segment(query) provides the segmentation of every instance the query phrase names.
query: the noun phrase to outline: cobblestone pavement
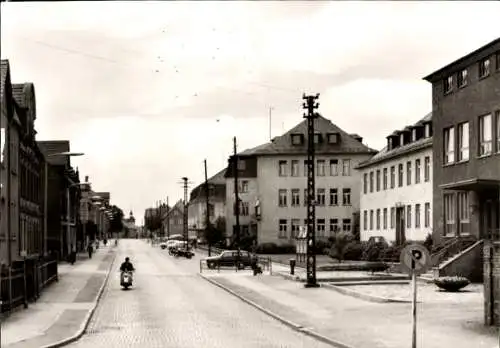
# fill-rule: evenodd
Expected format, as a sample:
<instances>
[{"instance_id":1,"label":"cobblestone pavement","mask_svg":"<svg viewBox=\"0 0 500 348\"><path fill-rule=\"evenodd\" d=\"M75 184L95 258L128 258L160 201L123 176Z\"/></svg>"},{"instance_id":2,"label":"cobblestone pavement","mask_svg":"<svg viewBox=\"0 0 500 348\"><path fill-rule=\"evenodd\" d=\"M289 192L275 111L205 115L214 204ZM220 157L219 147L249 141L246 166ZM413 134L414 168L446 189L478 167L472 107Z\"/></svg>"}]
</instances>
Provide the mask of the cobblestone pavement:
<instances>
[{"instance_id":1,"label":"cobblestone pavement","mask_svg":"<svg viewBox=\"0 0 500 348\"><path fill-rule=\"evenodd\" d=\"M302 334L296 332L203 279L198 276L199 268L199 256L192 259L173 258L165 251L139 240L122 240L119 249L118 261L129 255L137 270L132 289L125 291L120 289L118 268L120 262L116 262L112 275L86 333L81 339L69 346L75 348L90 347L94 348L105 347L177 348L192 347L214 348L251 347L293 347L322 348L328 346Z\"/></svg>"},{"instance_id":2,"label":"cobblestone pavement","mask_svg":"<svg viewBox=\"0 0 500 348\"><path fill-rule=\"evenodd\" d=\"M58 266L59 281L50 285L42 293L37 302L30 304L28 308L17 311L7 318L2 324L1 346L9 348L33 348L55 343L76 334L95 303L99 291L105 278L114 254L113 249L100 247L90 260L86 255L79 255L78 260L74 265L63 263Z\"/></svg>"}]
</instances>

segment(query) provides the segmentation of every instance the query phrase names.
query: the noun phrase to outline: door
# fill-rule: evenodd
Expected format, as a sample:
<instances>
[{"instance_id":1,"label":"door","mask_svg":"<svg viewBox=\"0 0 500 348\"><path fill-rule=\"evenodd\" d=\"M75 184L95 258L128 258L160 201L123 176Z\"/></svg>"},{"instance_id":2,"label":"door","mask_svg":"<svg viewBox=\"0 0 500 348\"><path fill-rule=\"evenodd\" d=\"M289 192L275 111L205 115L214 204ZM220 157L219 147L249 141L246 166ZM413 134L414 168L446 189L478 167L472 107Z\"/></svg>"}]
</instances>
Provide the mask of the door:
<instances>
[{"instance_id":1,"label":"door","mask_svg":"<svg viewBox=\"0 0 500 348\"><path fill-rule=\"evenodd\" d=\"M399 245L404 243L406 239L405 236L405 208L403 207L397 207L396 210L396 218L395 216L396 222L396 244Z\"/></svg>"},{"instance_id":2,"label":"door","mask_svg":"<svg viewBox=\"0 0 500 348\"><path fill-rule=\"evenodd\" d=\"M496 236L498 239L500 225L499 202L495 200L488 200L484 202L483 217L483 225L486 236Z\"/></svg>"}]
</instances>

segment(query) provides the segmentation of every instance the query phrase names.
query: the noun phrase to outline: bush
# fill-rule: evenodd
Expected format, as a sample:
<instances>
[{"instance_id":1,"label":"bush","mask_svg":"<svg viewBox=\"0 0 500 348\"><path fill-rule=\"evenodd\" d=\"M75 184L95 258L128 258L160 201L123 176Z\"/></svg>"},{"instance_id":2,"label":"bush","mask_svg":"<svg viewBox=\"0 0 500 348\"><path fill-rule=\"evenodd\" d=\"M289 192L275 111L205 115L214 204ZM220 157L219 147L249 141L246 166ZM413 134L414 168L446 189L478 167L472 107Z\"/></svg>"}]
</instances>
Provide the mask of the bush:
<instances>
[{"instance_id":1,"label":"bush","mask_svg":"<svg viewBox=\"0 0 500 348\"><path fill-rule=\"evenodd\" d=\"M363 252L365 248L366 247L364 243L359 242L355 242L349 245L348 245L345 251L344 258L346 260L358 261L362 259Z\"/></svg>"},{"instance_id":2,"label":"bush","mask_svg":"<svg viewBox=\"0 0 500 348\"><path fill-rule=\"evenodd\" d=\"M458 276L448 277L450 276L446 277L440 277L434 280L434 283L440 288L448 292L457 292L461 290L463 288L470 284L470 280L464 277Z\"/></svg>"},{"instance_id":3,"label":"bush","mask_svg":"<svg viewBox=\"0 0 500 348\"><path fill-rule=\"evenodd\" d=\"M332 245L329 251L329 257L336 259L341 263L345 258L345 254L347 249L350 245L355 244L354 238L352 233L348 232L340 231L335 234Z\"/></svg>"},{"instance_id":4,"label":"bush","mask_svg":"<svg viewBox=\"0 0 500 348\"><path fill-rule=\"evenodd\" d=\"M296 247L292 244L286 244L278 245L275 243L263 243L256 246L256 253L261 254L292 254L296 252Z\"/></svg>"},{"instance_id":5,"label":"bush","mask_svg":"<svg viewBox=\"0 0 500 348\"><path fill-rule=\"evenodd\" d=\"M322 240L317 240L315 244L316 244L315 249L315 253L318 255L323 254L328 254L328 251L333 243ZM325 248L327 252L325 253Z\"/></svg>"},{"instance_id":6,"label":"bush","mask_svg":"<svg viewBox=\"0 0 500 348\"><path fill-rule=\"evenodd\" d=\"M432 251L433 241L431 233L427 234L426 238L423 243L423 244L429 251L430 252Z\"/></svg>"},{"instance_id":7,"label":"bush","mask_svg":"<svg viewBox=\"0 0 500 348\"><path fill-rule=\"evenodd\" d=\"M383 251L388 247L385 244L376 242L378 243L368 243L363 251L362 258L363 260L368 261L376 261L380 260L383 255Z\"/></svg>"}]
</instances>

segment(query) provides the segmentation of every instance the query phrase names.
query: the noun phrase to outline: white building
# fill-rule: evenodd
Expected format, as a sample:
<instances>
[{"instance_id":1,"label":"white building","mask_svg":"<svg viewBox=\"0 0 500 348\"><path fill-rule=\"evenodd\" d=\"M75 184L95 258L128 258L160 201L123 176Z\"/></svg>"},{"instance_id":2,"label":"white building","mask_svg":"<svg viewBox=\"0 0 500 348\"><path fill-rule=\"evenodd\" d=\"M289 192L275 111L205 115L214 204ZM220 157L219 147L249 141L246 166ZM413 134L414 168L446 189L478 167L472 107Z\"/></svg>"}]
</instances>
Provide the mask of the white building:
<instances>
[{"instance_id":1,"label":"white building","mask_svg":"<svg viewBox=\"0 0 500 348\"><path fill-rule=\"evenodd\" d=\"M363 188L360 200L361 240L365 241L372 237L381 236L390 242L402 243L406 240L424 240L428 233L432 234L432 200L433 196L432 179L432 114L429 114L417 123L402 130L394 132L387 137L387 146L369 160L360 164L357 168L362 174L362 184Z\"/></svg>"},{"instance_id":2,"label":"white building","mask_svg":"<svg viewBox=\"0 0 500 348\"><path fill-rule=\"evenodd\" d=\"M190 231L195 231L198 237L203 239L203 232L206 227L206 216L207 204L206 199L205 184L202 183L191 191L188 209L188 225ZM226 197L226 178L225 180L226 167L224 169L208 179L209 189L209 215L211 224L215 224L217 219L221 217L224 218L226 213L225 203Z\"/></svg>"},{"instance_id":3,"label":"white building","mask_svg":"<svg viewBox=\"0 0 500 348\"><path fill-rule=\"evenodd\" d=\"M300 227L305 225L306 214L307 160L307 121L306 119L285 134L275 138L270 142L242 152L237 155L238 161L239 194L240 204L240 236L252 236L259 243L293 244ZM359 213L359 197L361 178L359 173L352 168L373 156L377 152L362 144L362 138L345 132L321 115L315 120L316 141L316 188L317 196L316 219L317 239L326 239L339 229L349 231L354 228L355 214ZM230 162L226 176L226 234L231 237L235 228L235 206L233 166Z\"/></svg>"}]
</instances>

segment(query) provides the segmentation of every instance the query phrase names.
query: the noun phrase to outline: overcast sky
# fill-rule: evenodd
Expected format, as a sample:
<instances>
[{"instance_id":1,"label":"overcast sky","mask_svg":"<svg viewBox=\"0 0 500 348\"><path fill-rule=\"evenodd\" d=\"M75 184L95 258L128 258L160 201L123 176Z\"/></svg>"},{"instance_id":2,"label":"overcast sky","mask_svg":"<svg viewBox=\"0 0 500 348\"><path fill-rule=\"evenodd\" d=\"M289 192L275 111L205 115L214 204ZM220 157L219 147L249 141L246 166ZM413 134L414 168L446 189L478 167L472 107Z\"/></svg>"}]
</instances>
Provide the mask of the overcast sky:
<instances>
[{"instance_id":1,"label":"overcast sky","mask_svg":"<svg viewBox=\"0 0 500 348\"><path fill-rule=\"evenodd\" d=\"M369 146L381 149L389 132L416 121L431 110L431 88L423 77L499 36L498 16L500 3L496 2L239 2L131 2L1 3L1 57L10 60L12 83L34 82L36 95L38 140L66 139L71 141L71 150L87 154L71 161L80 168L81 176L89 175L95 191L111 191L112 202L128 212L131 208L140 222L145 208L168 196L171 204L182 197L180 177L187 176L196 185L203 180L203 159L207 159L209 176L223 168L232 149L232 136L238 137L238 151L269 141L269 108L272 107L272 136L279 135L302 120L302 92L321 93L319 112L348 132L360 134Z\"/></svg>"}]
</instances>

